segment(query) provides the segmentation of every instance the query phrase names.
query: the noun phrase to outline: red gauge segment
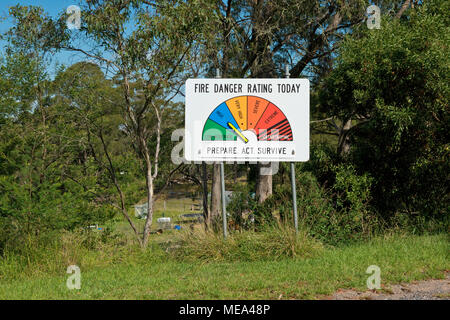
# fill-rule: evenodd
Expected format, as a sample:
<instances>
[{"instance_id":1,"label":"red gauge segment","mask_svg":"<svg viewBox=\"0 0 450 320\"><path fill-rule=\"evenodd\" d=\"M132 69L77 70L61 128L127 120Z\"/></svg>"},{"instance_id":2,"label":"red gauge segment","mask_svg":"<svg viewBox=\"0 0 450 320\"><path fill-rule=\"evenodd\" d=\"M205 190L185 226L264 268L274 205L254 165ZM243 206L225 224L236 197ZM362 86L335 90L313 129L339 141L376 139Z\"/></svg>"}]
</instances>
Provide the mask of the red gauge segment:
<instances>
[{"instance_id":1,"label":"red gauge segment","mask_svg":"<svg viewBox=\"0 0 450 320\"><path fill-rule=\"evenodd\" d=\"M271 103L270 103L263 114L255 127L258 139L262 141L293 141L292 131L288 120L282 111L278 107Z\"/></svg>"}]
</instances>

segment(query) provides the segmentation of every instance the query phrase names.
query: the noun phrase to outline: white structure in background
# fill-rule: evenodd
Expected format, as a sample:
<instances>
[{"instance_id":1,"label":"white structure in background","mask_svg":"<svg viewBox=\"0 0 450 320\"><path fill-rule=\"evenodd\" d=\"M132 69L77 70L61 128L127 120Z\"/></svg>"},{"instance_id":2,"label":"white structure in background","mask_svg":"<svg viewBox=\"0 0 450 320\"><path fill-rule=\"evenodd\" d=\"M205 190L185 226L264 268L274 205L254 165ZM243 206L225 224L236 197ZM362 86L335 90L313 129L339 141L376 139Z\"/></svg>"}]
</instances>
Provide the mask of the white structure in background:
<instances>
[{"instance_id":1,"label":"white structure in background","mask_svg":"<svg viewBox=\"0 0 450 320\"><path fill-rule=\"evenodd\" d=\"M148 209L148 204L146 203L147 204L138 205L134 205L135 211L135 217L140 218L138 219L143 219L147 217Z\"/></svg>"},{"instance_id":2,"label":"white structure in background","mask_svg":"<svg viewBox=\"0 0 450 320\"><path fill-rule=\"evenodd\" d=\"M162 218L158 218L157 221L159 229L171 229L171 218L169 217L160 217Z\"/></svg>"}]
</instances>

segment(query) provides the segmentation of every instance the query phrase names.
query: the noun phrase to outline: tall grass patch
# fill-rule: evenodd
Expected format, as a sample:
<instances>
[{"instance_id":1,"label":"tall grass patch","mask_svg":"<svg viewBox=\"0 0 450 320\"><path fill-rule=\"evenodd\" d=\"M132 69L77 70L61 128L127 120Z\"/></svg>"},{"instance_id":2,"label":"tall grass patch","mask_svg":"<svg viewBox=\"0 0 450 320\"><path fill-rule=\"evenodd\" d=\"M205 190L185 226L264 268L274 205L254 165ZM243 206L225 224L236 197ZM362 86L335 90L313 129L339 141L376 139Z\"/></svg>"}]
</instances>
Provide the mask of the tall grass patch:
<instances>
[{"instance_id":1,"label":"tall grass patch","mask_svg":"<svg viewBox=\"0 0 450 320\"><path fill-rule=\"evenodd\" d=\"M235 232L228 236L225 240L222 235L201 230L196 230L192 232L187 232L181 235L179 245L170 251L172 256L178 259L188 261L215 262L213 261L248 261L279 260L289 258L306 257L312 257L321 252L323 248L321 243L309 237L305 231L301 230L297 235L292 228L285 227L280 225L267 228L259 232L249 231Z\"/></svg>"},{"instance_id":2,"label":"tall grass patch","mask_svg":"<svg viewBox=\"0 0 450 320\"><path fill-rule=\"evenodd\" d=\"M161 261L164 252L155 244L144 250L136 243L121 235L87 231L76 231L68 232L59 232L58 236L44 237L29 236L23 243L21 247L7 248L0 259L0 280L9 280L32 277L36 277L48 274L65 274L67 267L75 264L84 270L89 270L106 267L114 264L137 265L148 259Z\"/></svg>"}]
</instances>

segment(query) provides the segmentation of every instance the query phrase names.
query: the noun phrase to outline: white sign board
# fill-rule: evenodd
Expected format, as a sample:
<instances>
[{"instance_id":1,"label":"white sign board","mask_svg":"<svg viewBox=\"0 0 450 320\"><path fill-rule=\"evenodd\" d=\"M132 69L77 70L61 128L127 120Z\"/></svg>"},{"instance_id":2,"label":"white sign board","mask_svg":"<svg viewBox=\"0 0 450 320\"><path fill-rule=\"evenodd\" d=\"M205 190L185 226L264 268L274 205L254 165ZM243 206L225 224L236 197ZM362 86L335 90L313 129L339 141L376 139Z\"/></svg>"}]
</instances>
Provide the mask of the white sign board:
<instances>
[{"instance_id":1,"label":"white sign board","mask_svg":"<svg viewBox=\"0 0 450 320\"><path fill-rule=\"evenodd\" d=\"M307 161L309 157L309 80L305 79L189 79L186 83L185 136L185 158L189 161L271 161L275 162L284 161Z\"/></svg>"}]
</instances>

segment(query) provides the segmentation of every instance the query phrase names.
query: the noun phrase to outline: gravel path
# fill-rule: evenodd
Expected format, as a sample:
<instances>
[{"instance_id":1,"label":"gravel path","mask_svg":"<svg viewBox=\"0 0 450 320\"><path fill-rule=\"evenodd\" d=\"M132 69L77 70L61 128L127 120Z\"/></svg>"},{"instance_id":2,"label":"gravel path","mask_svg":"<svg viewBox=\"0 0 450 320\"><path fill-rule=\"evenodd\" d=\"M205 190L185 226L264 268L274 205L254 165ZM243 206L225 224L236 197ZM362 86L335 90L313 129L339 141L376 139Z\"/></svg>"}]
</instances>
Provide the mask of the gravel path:
<instances>
[{"instance_id":1,"label":"gravel path","mask_svg":"<svg viewBox=\"0 0 450 320\"><path fill-rule=\"evenodd\" d=\"M335 293L331 298L334 300L450 300L450 273L446 272L446 278L441 280L430 280L414 282L409 284L399 284L390 286L382 289L382 292L368 291L362 292L351 290L342 290Z\"/></svg>"}]
</instances>

